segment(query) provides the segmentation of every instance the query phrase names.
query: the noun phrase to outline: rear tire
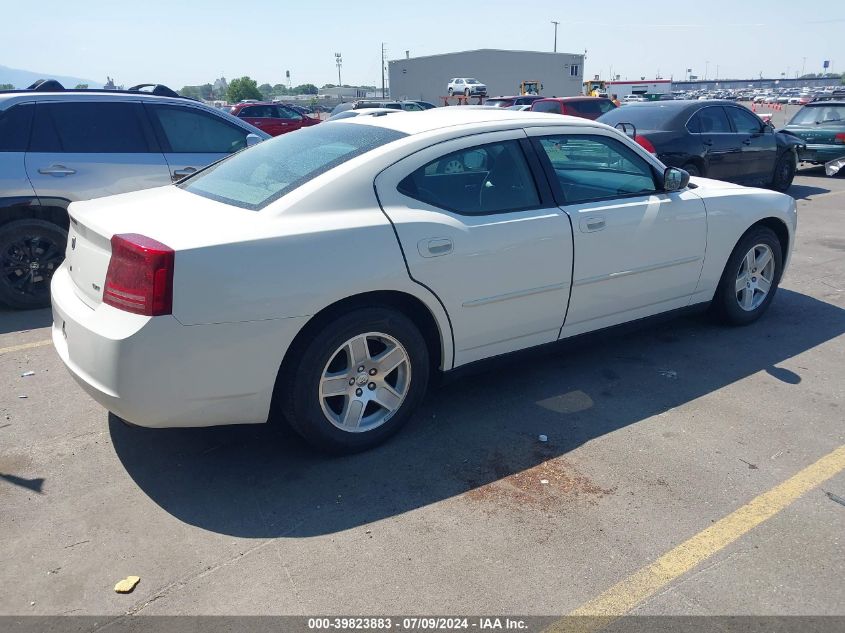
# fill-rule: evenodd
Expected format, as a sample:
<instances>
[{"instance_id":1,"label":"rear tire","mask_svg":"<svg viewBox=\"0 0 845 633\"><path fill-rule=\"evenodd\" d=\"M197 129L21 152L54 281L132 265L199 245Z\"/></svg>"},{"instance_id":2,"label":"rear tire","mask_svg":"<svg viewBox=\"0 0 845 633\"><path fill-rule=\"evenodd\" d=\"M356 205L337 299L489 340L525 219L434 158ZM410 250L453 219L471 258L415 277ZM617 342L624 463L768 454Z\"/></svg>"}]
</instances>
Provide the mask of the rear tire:
<instances>
[{"instance_id":1,"label":"rear tire","mask_svg":"<svg viewBox=\"0 0 845 633\"><path fill-rule=\"evenodd\" d=\"M455 91L451 88L449 88L448 91L448 96L453 96L454 92Z\"/></svg>"},{"instance_id":2,"label":"rear tire","mask_svg":"<svg viewBox=\"0 0 845 633\"><path fill-rule=\"evenodd\" d=\"M430 373L429 355L425 340L416 325L402 313L387 307L357 309L331 321L313 338L294 352L299 364L281 372L276 387L281 413L292 428L314 447L330 453L347 454L366 450L380 444L400 429L409 419L425 394Z\"/></svg>"},{"instance_id":3,"label":"rear tire","mask_svg":"<svg viewBox=\"0 0 845 633\"><path fill-rule=\"evenodd\" d=\"M782 273L782 250L779 240L772 230L763 226L752 227L740 240L730 255L711 305L711 313L721 322L733 325L747 325L757 320L768 308L778 288Z\"/></svg>"},{"instance_id":4,"label":"rear tire","mask_svg":"<svg viewBox=\"0 0 845 633\"><path fill-rule=\"evenodd\" d=\"M794 179L796 171L796 162L794 154L790 151L785 151L776 162L774 170L773 178L769 186L776 191L783 192L787 191L791 185Z\"/></svg>"},{"instance_id":5,"label":"rear tire","mask_svg":"<svg viewBox=\"0 0 845 633\"><path fill-rule=\"evenodd\" d=\"M470 97L470 88L469 90L468 88L464 90L464 96L466 97Z\"/></svg>"},{"instance_id":6,"label":"rear tire","mask_svg":"<svg viewBox=\"0 0 845 633\"><path fill-rule=\"evenodd\" d=\"M67 242L67 232L57 224L37 219L24 219L11 222L0 227L0 302L16 309L30 309L50 307L50 282L55 271L63 261Z\"/></svg>"},{"instance_id":7,"label":"rear tire","mask_svg":"<svg viewBox=\"0 0 845 633\"><path fill-rule=\"evenodd\" d=\"M698 166L694 163L687 163L681 168L684 170L692 177L699 177L703 175L700 170Z\"/></svg>"}]
</instances>

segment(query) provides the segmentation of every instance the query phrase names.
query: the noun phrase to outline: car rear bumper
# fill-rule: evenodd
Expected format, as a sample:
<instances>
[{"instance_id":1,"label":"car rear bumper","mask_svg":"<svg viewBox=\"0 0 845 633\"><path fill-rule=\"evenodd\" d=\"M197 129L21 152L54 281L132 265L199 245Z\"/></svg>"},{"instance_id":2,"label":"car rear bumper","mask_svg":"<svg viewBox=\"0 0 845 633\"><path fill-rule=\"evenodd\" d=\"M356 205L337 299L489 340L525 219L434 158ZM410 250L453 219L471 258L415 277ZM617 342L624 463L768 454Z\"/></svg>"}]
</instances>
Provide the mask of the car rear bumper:
<instances>
[{"instance_id":1,"label":"car rear bumper","mask_svg":"<svg viewBox=\"0 0 845 633\"><path fill-rule=\"evenodd\" d=\"M263 422L267 420L276 376L284 353L304 320L297 318L236 323L184 326L174 316L147 317L129 313L102 304L94 310L79 299L66 267L61 266L52 280L53 320L52 337L55 348L75 380L94 400L126 421L144 427L190 427Z\"/></svg>"},{"instance_id":2,"label":"car rear bumper","mask_svg":"<svg viewBox=\"0 0 845 633\"><path fill-rule=\"evenodd\" d=\"M798 149L798 157L801 162L823 163L840 158L845 157L845 145L839 144L834 145L809 144Z\"/></svg>"}]
</instances>

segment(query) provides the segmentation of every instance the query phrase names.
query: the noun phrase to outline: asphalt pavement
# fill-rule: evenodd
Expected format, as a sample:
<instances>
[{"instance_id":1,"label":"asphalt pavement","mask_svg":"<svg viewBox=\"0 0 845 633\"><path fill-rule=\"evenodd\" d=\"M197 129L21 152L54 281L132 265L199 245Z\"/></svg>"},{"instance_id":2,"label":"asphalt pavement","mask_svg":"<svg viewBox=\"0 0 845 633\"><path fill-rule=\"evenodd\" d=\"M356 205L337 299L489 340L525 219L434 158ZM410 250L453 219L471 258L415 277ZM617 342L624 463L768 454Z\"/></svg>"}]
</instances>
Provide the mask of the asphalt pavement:
<instances>
[{"instance_id":1,"label":"asphalt pavement","mask_svg":"<svg viewBox=\"0 0 845 633\"><path fill-rule=\"evenodd\" d=\"M544 614L623 612L638 614L845 615L845 504L845 412L845 180L802 169L790 191L800 206L798 237L791 267L768 313L756 324L739 329L713 325L704 316L690 317L551 353L531 355L433 390L406 430L385 446L353 457L329 458L311 451L298 438L261 426L182 430L149 430L130 427L111 417L74 384L49 343L49 311L0 312L0 614L94 614L117 619L129 614ZM130 574L142 579L132 594L116 594L112 585Z\"/></svg>"}]
</instances>

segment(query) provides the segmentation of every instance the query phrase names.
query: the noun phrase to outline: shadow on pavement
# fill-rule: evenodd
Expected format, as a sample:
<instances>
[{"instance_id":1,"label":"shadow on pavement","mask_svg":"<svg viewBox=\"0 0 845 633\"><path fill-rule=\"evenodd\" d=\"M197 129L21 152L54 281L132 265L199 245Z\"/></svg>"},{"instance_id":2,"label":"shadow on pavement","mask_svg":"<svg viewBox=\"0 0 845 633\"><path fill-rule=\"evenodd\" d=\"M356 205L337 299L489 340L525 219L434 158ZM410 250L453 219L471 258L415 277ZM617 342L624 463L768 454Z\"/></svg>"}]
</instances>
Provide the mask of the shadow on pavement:
<instances>
[{"instance_id":1,"label":"shadow on pavement","mask_svg":"<svg viewBox=\"0 0 845 633\"><path fill-rule=\"evenodd\" d=\"M830 189L815 186L801 185L793 184L786 193L796 199L801 199L806 200L813 196L825 194L830 192Z\"/></svg>"},{"instance_id":2,"label":"shadow on pavement","mask_svg":"<svg viewBox=\"0 0 845 633\"><path fill-rule=\"evenodd\" d=\"M787 386L801 381L801 376L776 365L845 333L845 309L782 288L767 315L755 324L742 328L719 327L700 317L688 317L594 344L563 347L550 353L531 354L433 390L418 413L395 439L368 453L335 459L312 452L292 434L280 433L267 425L197 429L150 430L127 426L112 416L108 422L115 452L136 484L155 502L179 520L211 531L245 537L300 537L332 533L396 515L463 494L484 495L483 485L509 477L508 482L539 481L534 475L520 475L595 438L675 408L763 370ZM586 482L584 492L608 493L597 488ZM538 443L538 434L548 435L548 443Z\"/></svg>"},{"instance_id":3,"label":"shadow on pavement","mask_svg":"<svg viewBox=\"0 0 845 633\"><path fill-rule=\"evenodd\" d=\"M0 334L30 330L47 327L52 324L52 313L49 308L33 310L12 310L0 305Z\"/></svg>"}]
</instances>

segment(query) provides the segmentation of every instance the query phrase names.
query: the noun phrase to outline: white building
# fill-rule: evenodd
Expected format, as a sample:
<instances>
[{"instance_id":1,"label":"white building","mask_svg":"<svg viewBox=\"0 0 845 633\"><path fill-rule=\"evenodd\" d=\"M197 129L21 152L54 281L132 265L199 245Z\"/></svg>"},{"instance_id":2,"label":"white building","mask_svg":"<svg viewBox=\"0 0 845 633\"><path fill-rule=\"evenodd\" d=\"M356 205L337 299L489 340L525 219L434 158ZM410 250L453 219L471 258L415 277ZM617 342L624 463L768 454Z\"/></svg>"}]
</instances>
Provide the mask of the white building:
<instances>
[{"instance_id":1,"label":"white building","mask_svg":"<svg viewBox=\"0 0 845 633\"><path fill-rule=\"evenodd\" d=\"M583 54L491 49L479 49L467 51L393 60L388 65L390 96L396 99L424 100L440 105L447 92L447 85L451 78L472 77L485 84L488 89L488 96L511 95L518 94L521 81L540 81L543 85L542 96L571 96L580 94L583 77Z\"/></svg>"}]
</instances>

